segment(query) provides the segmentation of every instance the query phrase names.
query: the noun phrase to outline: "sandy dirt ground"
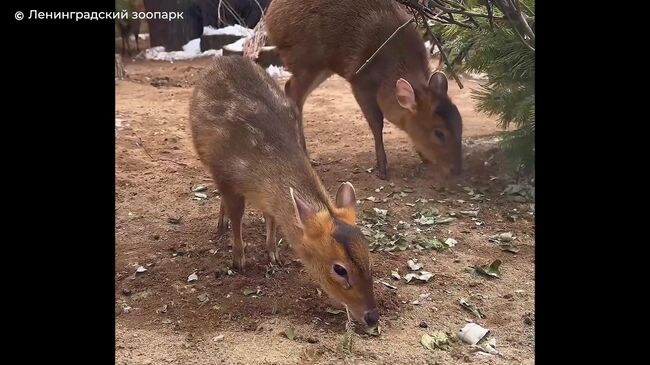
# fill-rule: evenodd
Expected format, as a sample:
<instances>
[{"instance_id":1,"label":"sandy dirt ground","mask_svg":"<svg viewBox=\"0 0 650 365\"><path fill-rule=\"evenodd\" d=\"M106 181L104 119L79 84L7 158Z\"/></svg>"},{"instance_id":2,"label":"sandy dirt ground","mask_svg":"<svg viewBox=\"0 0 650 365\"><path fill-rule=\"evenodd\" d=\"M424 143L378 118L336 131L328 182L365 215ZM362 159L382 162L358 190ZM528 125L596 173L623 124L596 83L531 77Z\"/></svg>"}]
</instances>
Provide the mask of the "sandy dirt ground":
<instances>
[{"instance_id":1,"label":"sandy dirt ground","mask_svg":"<svg viewBox=\"0 0 650 365\"><path fill-rule=\"evenodd\" d=\"M264 246L264 225L260 212L247 210L244 220L244 240L248 242L249 270L244 274L227 275L227 268L231 261L230 236L218 240L215 233L220 197L193 150L188 123L188 107L193 85L212 59L177 62L126 61L127 79L116 82L116 274L115 278L116 342L116 364L534 364L534 310L535 288L534 204L514 201L502 193L509 183L495 147L496 121L475 111L470 91L479 87L476 80L464 79L464 90L450 81L450 93L464 118L465 170L461 178L443 182L430 167L418 169L420 161L405 133L387 123L384 131L391 181L384 181L365 171L375 165L373 137L345 80L335 76L323 83L308 99L305 108L305 130L309 152L326 187L333 194L341 181L352 181L361 201L358 210L386 209L392 227L402 221L415 225L412 215L425 207L436 207L442 217L456 216L455 222L437 225L427 234L445 240L452 237L458 242L453 248L441 251L412 249L372 253L375 278L395 286L394 290L376 281L374 290L382 317L380 337L355 333L351 355L343 352L338 346L346 325L346 315L329 313L328 308L339 308L319 293L285 243L280 253L289 263L281 268L269 268ZM449 350L426 350L420 343L421 335L439 330L455 333L470 320L491 330L489 337L496 339L499 356L485 356L466 344L453 342ZM408 273L407 260L415 258L435 276L427 283L410 284L391 278L391 270ZM506 252L489 240L492 235L512 231L519 253ZM481 277L468 268L498 260L502 261L500 278ZM462 297L479 307L486 318L478 318L458 304ZM207 199L195 200L192 187L205 184ZM299 337L290 341L282 332L291 326ZM478 217L467 216L460 211L478 211ZM195 272L198 279L188 283L188 276ZM135 272L142 265L146 272Z\"/></svg>"}]
</instances>

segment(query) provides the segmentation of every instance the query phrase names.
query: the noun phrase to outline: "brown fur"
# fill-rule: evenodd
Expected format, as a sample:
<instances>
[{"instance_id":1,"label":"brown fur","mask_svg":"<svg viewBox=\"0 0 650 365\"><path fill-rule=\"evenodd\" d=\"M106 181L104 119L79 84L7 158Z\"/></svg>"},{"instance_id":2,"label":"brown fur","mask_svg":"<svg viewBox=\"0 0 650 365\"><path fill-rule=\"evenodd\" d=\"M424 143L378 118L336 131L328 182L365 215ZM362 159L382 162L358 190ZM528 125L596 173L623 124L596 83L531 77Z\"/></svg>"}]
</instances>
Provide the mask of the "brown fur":
<instances>
[{"instance_id":1,"label":"brown fur","mask_svg":"<svg viewBox=\"0 0 650 365\"><path fill-rule=\"evenodd\" d=\"M411 17L395 0L359 0L351 1L329 0L274 0L269 7L266 20L270 38L277 47L285 64L293 74L285 87L286 92L297 104L300 111L310 92L334 72L350 82L355 97L373 132L379 177L387 178L387 164L382 135L384 117L406 132L412 139L418 152L428 161L439 161L455 170L461 170L461 148L462 122L459 115L448 118L440 117L437 109L440 104L453 106L446 92L438 93L428 83L430 73L427 54L421 36L413 24L408 25L386 44L373 60L358 75L354 74L394 31ZM405 79L412 86L418 106L415 114L410 112L398 104L395 95L395 86L398 79ZM435 129L445 135L447 139L442 143L435 136Z\"/></svg>"},{"instance_id":2,"label":"brown fur","mask_svg":"<svg viewBox=\"0 0 650 365\"><path fill-rule=\"evenodd\" d=\"M195 88L190 105L190 122L194 144L200 159L212 176L223 196L218 226L221 233L226 229L225 217L231 220L233 232L233 266L242 271L245 266L245 245L241 237L241 223L246 203L262 211L267 223L267 248L270 260L279 264L275 233L277 225L313 278L317 280L330 296L348 306L354 317L361 320L366 312L376 310L372 289L372 281L368 255L368 241L362 236L351 237L346 247L334 238L335 226L344 226L348 232L355 228L354 191L351 185L343 184L337 193L336 203L333 204L302 148L298 138L299 113L296 107L264 70L250 61L238 56L219 57ZM332 269L335 262L348 268L348 281L352 284L349 288Z\"/></svg>"}]
</instances>

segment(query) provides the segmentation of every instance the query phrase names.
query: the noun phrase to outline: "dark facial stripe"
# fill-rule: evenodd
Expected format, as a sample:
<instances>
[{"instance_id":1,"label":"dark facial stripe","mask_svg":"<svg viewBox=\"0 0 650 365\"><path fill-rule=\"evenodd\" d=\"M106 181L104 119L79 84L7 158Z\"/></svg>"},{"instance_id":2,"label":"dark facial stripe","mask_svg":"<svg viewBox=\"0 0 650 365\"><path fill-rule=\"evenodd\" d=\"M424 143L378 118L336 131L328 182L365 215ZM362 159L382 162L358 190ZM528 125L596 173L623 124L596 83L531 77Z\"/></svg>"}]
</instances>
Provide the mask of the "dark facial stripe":
<instances>
[{"instance_id":1,"label":"dark facial stripe","mask_svg":"<svg viewBox=\"0 0 650 365\"><path fill-rule=\"evenodd\" d=\"M347 249L348 249L354 237L360 234L362 235L361 231L356 227L345 223L335 218L334 221L334 228L332 234L333 238Z\"/></svg>"},{"instance_id":2,"label":"dark facial stripe","mask_svg":"<svg viewBox=\"0 0 650 365\"><path fill-rule=\"evenodd\" d=\"M347 224L335 218L334 221L334 228L332 233L332 237L340 244L344 247L348 256L359 268L363 269L365 266L360 262L358 260L353 253L352 247L351 246L356 243L364 242L363 239L364 238L363 234L359 228L355 226Z\"/></svg>"},{"instance_id":3,"label":"dark facial stripe","mask_svg":"<svg viewBox=\"0 0 650 365\"><path fill-rule=\"evenodd\" d=\"M449 100L444 100L437 106L436 112L443 120L447 128L451 131L458 137L459 137L462 130L462 119L460 114L456 106Z\"/></svg>"}]
</instances>

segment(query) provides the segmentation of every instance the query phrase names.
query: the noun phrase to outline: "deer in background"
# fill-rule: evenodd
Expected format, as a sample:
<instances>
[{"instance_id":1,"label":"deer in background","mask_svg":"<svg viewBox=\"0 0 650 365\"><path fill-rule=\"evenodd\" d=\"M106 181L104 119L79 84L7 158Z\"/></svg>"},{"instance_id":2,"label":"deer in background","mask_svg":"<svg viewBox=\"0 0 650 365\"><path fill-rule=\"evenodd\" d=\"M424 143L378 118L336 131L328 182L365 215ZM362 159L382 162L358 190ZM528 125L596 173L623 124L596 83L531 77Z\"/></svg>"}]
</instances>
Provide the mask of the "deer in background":
<instances>
[{"instance_id":1,"label":"deer in background","mask_svg":"<svg viewBox=\"0 0 650 365\"><path fill-rule=\"evenodd\" d=\"M301 112L307 96L332 74L338 74L351 84L353 94L371 129L374 139L378 178L388 179L387 161L383 140L384 117L408 134L423 162L438 162L444 175L460 173L462 168L462 117L448 95L448 80L442 72L430 72L428 55L422 38L414 24L408 24L411 17L396 0L272 0L265 18L269 37L278 50L284 63L293 75L285 85L285 91L296 103ZM302 122L300 128L302 144L306 151Z\"/></svg>"},{"instance_id":2,"label":"deer in background","mask_svg":"<svg viewBox=\"0 0 650 365\"><path fill-rule=\"evenodd\" d=\"M143 0L116 0L116 12L127 11L128 13L128 19L116 19L116 25L120 34L122 42L122 52L131 55L131 51L129 39L132 34L135 38L136 52L139 52L138 40L142 19L133 19L132 14L134 12L142 12L145 10Z\"/></svg>"}]
</instances>

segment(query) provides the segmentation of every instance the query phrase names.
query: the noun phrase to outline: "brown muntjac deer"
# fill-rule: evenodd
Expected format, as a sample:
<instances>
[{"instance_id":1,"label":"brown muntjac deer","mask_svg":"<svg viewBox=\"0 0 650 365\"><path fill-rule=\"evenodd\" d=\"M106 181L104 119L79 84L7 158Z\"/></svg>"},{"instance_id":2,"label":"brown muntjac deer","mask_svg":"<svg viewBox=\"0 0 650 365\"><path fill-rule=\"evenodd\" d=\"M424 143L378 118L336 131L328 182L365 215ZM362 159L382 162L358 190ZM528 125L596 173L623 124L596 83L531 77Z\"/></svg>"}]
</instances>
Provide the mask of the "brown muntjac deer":
<instances>
[{"instance_id":1,"label":"brown muntjac deer","mask_svg":"<svg viewBox=\"0 0 650 365\"><path fill-rule=\"evenodd\" d=\"M448 96L448 81L443 73L430 73L427 53L421 36L412 22L397 32L362 70L358 71L394 32L412 17L394 0L272 0L265 18L269 37L278 50L284 63L293 74L285 86L285 91L297 104L301 113L306 97L334 72L345 79L351 84L353 94L370 126L374 137L378 177L388 179L387 162L383 141L383 123L384 117L410 136L418 153L424 162L439 162L444 173L460 174L462 166L462 120L458 110ZM300 129L303 146L306 150L302 123Z\"/></svg>"},{"instance_id":2,"label":"brown muntjac deer","mask_svg":"<svg viewBox=\"0 0 650 365\"><path fill-rule=\"evenodd\" d=\"M230 219L233 235L233 266L240 271L245 268L245 244L242 240L242 220L246 202L263 212L266 223L266 247L271 263L279 262L275 227L279 226L284 236L308 271L329 296L345 305L353 317L369 326L376 326L379 317L374 298L368 244L367 240L355 224L355 190L349 182L340 185L333 203L313 168L298 139L300 115L296 106L265 71L251 61L238 56L218 57L195 88L190 105L190 122L194 145L200 159L213 178L222 196L217 231L223 233L227 227L226 218Z\"/></svg>"}]
</instances>

